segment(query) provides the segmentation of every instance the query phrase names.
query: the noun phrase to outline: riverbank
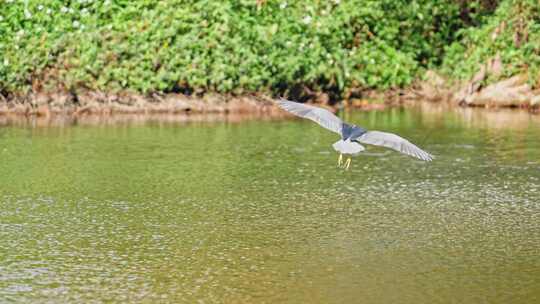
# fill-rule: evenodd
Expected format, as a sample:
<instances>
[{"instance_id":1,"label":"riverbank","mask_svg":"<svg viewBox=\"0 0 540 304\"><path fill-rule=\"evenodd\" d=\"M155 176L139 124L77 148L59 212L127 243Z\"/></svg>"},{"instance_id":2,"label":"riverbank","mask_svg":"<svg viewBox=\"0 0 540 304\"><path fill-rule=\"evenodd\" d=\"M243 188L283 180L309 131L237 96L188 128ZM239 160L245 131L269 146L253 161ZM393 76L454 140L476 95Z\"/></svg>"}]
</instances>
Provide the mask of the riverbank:
<instances>
[{"instance_id":1,"label":"riverbank","mask_svg":"<svg viewBox=\"0 0 540 304\"><path fill-rule=\"evenodd\" d=\"M77 92L35 93L12 95L9 99L0 95L0 116L44 117L57 116L74 117L89 116L134 115L183 115L187 114L206 115L246 114L261 116L274 116L278 111L274 104L275 98L262 93L238 96L223 94L188 95L175 93L163 94L154 94L122 93L118 94L90 91ZM331 100L329 94L317 92L310 92L297 99L288 97L292 100L317 104L335 112L338 108L349 108L363 110L380 110L390 107L414 105L419 102L428 103L443 104L447 107L506 108L515 108L526 109L533 113L540 113L540 90L532 88L527 82L525 77L516 76L486 86L482 85L483 77L489 74L483 70L469 81L453 83L432 71L428 71L424 79L405 89L381 91L374 90L363 92L360 98L352 98L345 100Z\"/></svg>"},{"instance_id":2,"label":"riverbank","mask_svg":"<svg viewBox=\"0 0 540 304\"><path fill-rule=\"evenodd\" d=\"M67 92L45 93L33 93L0 99L0 115L41 116L61 115L68 116L125 114L149 115L160 114L254 114L258 113L271 115L276 109L274 102L275 98L265 94L255 94L236 96L225 94L206 94L199 96L174 93L164 94L151 94L145 95L134 93L110 94L99 92L85 91L80 93ZM386 92L366 92L363 98L354 98L341 102L331 100L328 94L311 92L311 94L304 94L300 100L292 98L290 99L317 104L334 111L339 107L345 107L366 110L380 110L388 107L405 105L414 97L413 91L390 90Z\"/></svg>"},{"instance_id":3,"label":"riverbank","mask_svg":"<svg viewBox=\"0 0 540 304\"><path fill-rule=\"evenodd\" d=\"M189 96L182 94L160 94L146 95L125 93L121 94L109 94L101 92L88 92L76 94L68 92L64 92L48 94L44 93L30 94L10 99L6 99L0 105L0 114L5 114L28 116L32 115L39 116L62 115L73 116L92 115L129 114L179 114L194 113L198 114L229 113L247 113L268 112L270 108L271 100L263 96L230 97L225 95L211 94L200 97Z\"/></svg>"},{"instance_id":4,"label":"riverbank","mask_svg":"<svg viewBox=\"0 0 540 304\"><path fill-rule=\"evenodd\" d=\"M529 83L526 75L518 75L495 82L487 84L484 82L493 72L493 67L486 65L481 68L470 80L456 82L446 79L432 71L428 71L425 76L425 80L418 83L413 90L415 95L422 99L432 102L440 102L449 104L454 106L469 107L492 108L519 108L526 109L536 113L540 110L540 89L532 87Z\"/></svg>"},{"instance_id":5,"label":"riverbank","mask_svg":"<svg viewBox=\"0 0 540 304\"><path fill-rule=\"evenodd\" d=\"M204 101L182 96L187 100L187 104L194 104L198 107L188 111L186 107L150 109L125 107L119 108L114 104L107 106L102 105L87 111L78 111L76 106L60 111L31 110L25 113L14 111L0 111L0 126L39 127L67 127L75 125L96 126L139 125L150 123L159 125L203 123L239 123L249 121L266 121L290 119L291 115L274 106L271 100L261 101L253 97L238 98L230 102L236 106L227 108L216 101L214 106L205 108L200 106ZM531 109L515 108L477 107L457 106L450 102L434 102L426 99L402 98L401 101L369 104L368 100L357 100L341 110L349 113L361 111L381 112L411 110L421 114L424 119L434 122L441 121L447 113L453 112L463 124L473 127L483 127L499 129L520 129L525 128L531 123L540 124L540 118L539 111L531 111ZM326 106L330 111L338 111L337 107ZM206 112L197 112L204 109ZM412 97L412 94L404 96Z\"/></svg>"}]
</instances>

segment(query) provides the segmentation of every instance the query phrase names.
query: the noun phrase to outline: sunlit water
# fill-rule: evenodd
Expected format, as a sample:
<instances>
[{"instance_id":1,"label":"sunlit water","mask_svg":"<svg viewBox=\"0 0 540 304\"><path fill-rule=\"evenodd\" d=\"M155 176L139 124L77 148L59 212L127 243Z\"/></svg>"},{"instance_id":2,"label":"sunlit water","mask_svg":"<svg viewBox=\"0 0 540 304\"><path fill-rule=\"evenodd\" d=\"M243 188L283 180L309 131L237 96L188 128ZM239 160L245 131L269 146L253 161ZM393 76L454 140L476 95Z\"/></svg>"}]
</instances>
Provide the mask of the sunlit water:
<instances>
[{"instance_id":1,"label":"sunlit water","mask_svg":"<svg viewBox=\"0 0 540 304\"><path fill-rule=\"evenodd\" d=\"M475 114L394 109L382 112L346 114L348 120L366 127L399 133L438 157L429 164L381 149L369 149L366 155L354 158L350 172L336 168L337 155L330 147L337 137L309 121L296 120L195 123L167 123L119 124L106 126L36 127L0 127L0 302L86 303L91 302L198 303L538 303L540 299L540 122L528 114L498 113L494 121Z\"/></svg>"}]
</instances>

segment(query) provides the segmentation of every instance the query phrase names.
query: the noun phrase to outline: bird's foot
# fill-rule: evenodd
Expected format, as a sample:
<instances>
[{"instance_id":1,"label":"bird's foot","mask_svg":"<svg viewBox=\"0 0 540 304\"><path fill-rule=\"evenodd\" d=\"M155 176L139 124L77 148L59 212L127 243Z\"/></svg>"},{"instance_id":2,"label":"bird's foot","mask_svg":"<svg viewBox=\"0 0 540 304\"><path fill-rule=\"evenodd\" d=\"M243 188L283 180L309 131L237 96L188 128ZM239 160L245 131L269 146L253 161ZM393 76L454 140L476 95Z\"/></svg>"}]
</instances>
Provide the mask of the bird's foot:
<instances>
[{"instance_id":1,"label":"bird's foot","mask_svg":"<svg viewBox=\"0 0 540 304\"><path fill-rule=\"evenodd\" d=\"M343 161L343 156L344 155L340 154L338 160L338 167L342 167Z\"/></svg>"},{"instance_id":2,"label":"bird's foot","mask_svg":"<svg viewBox=\"0 0 540 304\"><path fill-rule=\"evenodd\" d=\"M351 162L351 158L349 157L346 161L344 166L345 170L349 170L349 169Z\"/></svg>"}]
</instances>

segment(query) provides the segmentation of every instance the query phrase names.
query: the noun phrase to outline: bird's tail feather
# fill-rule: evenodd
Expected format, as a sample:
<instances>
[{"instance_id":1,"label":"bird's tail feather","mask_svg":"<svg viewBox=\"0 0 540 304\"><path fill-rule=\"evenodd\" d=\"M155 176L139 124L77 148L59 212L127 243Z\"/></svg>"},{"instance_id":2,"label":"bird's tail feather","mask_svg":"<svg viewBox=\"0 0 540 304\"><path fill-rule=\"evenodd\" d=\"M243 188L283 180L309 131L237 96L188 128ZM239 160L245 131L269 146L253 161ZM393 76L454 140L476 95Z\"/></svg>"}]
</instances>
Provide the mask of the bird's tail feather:
<instances>
[{"instance_id":1,"label":"bird's tail feather","mask_svg":"<svg viewBox=\"0 0 540 304\"><path fill-rule=\"evenodd\" d=\"M337 151L343 154L357 154L366 149L363 146L356 142L339 140L339 141L333 144L333 148Z\"/></svg>"}]
</instances>

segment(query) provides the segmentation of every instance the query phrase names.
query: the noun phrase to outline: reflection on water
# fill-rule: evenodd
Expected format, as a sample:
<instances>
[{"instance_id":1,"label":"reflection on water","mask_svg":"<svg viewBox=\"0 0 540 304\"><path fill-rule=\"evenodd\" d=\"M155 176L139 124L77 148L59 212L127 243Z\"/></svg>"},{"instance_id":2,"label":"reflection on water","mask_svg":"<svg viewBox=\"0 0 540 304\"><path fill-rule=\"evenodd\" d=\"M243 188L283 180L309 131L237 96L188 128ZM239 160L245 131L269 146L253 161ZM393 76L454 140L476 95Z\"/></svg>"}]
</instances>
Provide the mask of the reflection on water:
<instances>
[{"instance_id":1,"label":"reflection on water","mask_svg":"<svg viewBox=\"0 0 540 304\"><path fill-rule=\"evenodd\" d=\"M330 148L336 137L308 121L292 120L198 123L161 123L113 124L106 127L83 126L39 128L3 127L0 132L0 302L85 302L332 303L532 303L540 298L540 125L534 116L504 112L454 112L429 108L366 113L348 112L344 118L366 127L400 133L438 157L433 163L425 163L379 149L370 149L366 155L354 159L349 173L336 168L337 155Z\"/></svg>"},{"instance_id":2,"label":"reflection on water","mask_svg":"<svg viewBox=\"0 0 540 304\"><path fill-rule=\"evenodd\" d=\"M454 107L450 105L437 103L418 103L419 111L429 116L424 119L435 120L457 120L466 127L486 128L495 129L503 129L507 130L527 128L531 125L536 125L540 124L540 115L531 113L525 110L505 109L489 109L469 107ZM453 112L455 115L448 115L448 112Z\"/></svg>"},{"instance_id":3,"label":"reflection on water","mask_svg":"<svg viewBox=\"0 0 540 304\"><path fill-rule=\"evenodd\" d=\"M226 122L233 123L257 120L262 121L284 117L284 113L276 111L278 109L270 109L266 112L254 113L222 113L190 114L186 113L180 114L124 114L102 115L63 115L41 116L32 115L28 116L14 114L6 115L0 115L0 126L45 127L63 127L75 125L98 126L103 126L125 124L142 124L146 123L167 124L190 123L197 123L202 122L206 123L217 122Z\"/></svg>"}]
</instances>

